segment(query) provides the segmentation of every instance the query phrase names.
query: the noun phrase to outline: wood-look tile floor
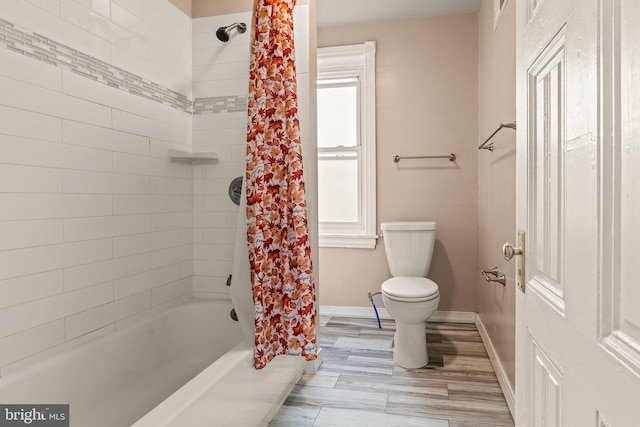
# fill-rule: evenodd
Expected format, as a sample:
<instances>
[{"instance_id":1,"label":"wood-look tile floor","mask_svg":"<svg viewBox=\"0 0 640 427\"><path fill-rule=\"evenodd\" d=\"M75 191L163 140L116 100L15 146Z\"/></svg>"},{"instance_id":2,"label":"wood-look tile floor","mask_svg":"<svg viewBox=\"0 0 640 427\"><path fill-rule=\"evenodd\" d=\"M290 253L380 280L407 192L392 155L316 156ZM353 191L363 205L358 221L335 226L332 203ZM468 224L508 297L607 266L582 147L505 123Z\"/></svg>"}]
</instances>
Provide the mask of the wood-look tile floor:
<instances>
[{"instance_id":1,"label":"wood-look tile floor","mask_svg":"<svg viewBox=\"0 0 640 427\"><path fill-rule=\"evenodd\" d=\"M382 320L382 329L377 329L376 319L361 319L334 317L321 317L319 340L325 360L315 375L304 375L269 425L273 427L282 426L350 426L493 427L514 426L513 420L476 327L468 324L427 323L427 338L430 360L428 365L419 369L402 369L393 363L392 344L396 325L390 320Z\"/></svg>"}]
</instances>

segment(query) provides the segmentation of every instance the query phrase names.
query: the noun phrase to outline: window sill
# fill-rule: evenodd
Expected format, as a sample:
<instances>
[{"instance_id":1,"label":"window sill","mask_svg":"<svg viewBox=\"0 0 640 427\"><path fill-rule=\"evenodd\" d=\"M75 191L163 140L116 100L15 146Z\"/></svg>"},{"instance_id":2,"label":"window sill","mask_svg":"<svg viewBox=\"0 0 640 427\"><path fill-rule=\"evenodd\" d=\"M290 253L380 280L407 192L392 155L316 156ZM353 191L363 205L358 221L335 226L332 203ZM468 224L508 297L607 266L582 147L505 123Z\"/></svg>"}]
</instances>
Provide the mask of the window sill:
<instances>
[{"instance_id":1,"label":"window sill","mask_svg":"<svg viewBox=\"0 0 640 427\"><path fill-rule=\"evenodd\" d=\"M319 234L319 246L323 248L346 248L369 249L374 249L376 246L378 235L364 235L330 234Z\"/></svg>"}]
</instances>

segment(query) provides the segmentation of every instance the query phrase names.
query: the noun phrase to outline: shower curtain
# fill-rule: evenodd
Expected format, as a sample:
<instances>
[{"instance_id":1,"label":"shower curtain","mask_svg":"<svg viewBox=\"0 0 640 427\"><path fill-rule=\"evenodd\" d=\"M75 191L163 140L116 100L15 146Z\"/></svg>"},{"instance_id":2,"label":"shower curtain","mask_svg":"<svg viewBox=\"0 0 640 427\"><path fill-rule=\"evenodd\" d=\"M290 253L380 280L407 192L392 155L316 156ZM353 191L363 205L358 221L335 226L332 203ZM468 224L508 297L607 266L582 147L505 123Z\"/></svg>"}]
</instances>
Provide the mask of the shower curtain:
<instances>
[{"instance_id":1,"label":"shower curtain","mask_svg":"<svg viewBox=\"0 0 640 427\"><path fill-rule=\"evenodd\" d=\"M294 61L293 16L294 0L256 0L249 84L246 180L246 197L247 235L255 311L255 368L261 369L278 354L304 356L308 361L316 358L316 332L315 328L316 296L313 282L308 229L302 156L297 109L296 72Z\"/></svg>"}]
</instances>

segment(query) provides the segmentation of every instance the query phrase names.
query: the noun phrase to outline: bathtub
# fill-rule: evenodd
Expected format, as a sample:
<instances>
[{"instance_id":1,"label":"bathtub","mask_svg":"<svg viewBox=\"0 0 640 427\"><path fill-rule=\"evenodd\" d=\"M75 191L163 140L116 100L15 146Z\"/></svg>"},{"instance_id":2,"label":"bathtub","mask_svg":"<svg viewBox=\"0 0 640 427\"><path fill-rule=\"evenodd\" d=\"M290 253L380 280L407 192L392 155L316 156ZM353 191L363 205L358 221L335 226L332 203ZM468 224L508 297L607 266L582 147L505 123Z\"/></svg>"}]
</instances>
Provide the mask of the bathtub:
<instances>
[{"instance_id":1,"label":"bathtub","mask_svg":"<svg viewBox=\"0 0 640 427\"><path fill-rule=\"evenodd\" d=\"M266 379L251 368L252 347L249 339L243 339L238 323L230 319L231 302L226 300L192 300L134 325L51 357L22 370L0 378L0 403L41 404L70 404L70 425L77 427L103 427L151 426L174 425L189 426L189 417L197 419L216 419L219 415L213 407L198 409L198 402L207 401L220 387L228 390L229 386L217 384L230 375L241 381L251 378L261 381ZM281 362L286 368L286 374L275 375L282 385L284 395L272 402L272 408L266 409L247 425L259 425L267 423L301 375L300 362ZM239 392L239 398L249 396L247 392ZM191 425L226 425L205 423Z\"/></svg>"}]
</instances>

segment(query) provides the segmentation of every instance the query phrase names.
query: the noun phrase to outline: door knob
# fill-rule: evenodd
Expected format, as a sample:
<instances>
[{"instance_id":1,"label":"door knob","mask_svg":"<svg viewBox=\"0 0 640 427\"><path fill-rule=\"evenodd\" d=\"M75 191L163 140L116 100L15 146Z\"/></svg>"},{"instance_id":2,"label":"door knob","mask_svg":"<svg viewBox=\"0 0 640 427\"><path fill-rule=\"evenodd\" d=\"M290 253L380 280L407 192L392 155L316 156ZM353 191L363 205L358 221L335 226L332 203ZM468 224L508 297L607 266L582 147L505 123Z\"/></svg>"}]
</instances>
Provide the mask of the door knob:
<instances>
[{"instance_id":1,"label":"door knob","mask_svg":"<svg viewBox=\"0 0 640 427\"><path fill-rule=\"evenodd\" d=\"M523 254L523 250L521 247L515 248L509 243L505 243L503 246L503 255L504 259L508 261L512 259L514 255L521 255Z\"/></svg>"},{"instance_id":2,"label":"door knob","mask_svg":"<svg viewBox=\"0 0 640 427\"><path fill-rule=\"evenodd\" d=\"M524 230L518 230L517 237L518 235L518 247L515 247L511 244L507 242L503 246L503 255L504 259L508 261L512 259L516 255L518 256L516 264L516 283L519 289L524 292L525 291L524 276L524 269L525 265L524 260L525 236Z\"/></svg>"}]
</instances>

